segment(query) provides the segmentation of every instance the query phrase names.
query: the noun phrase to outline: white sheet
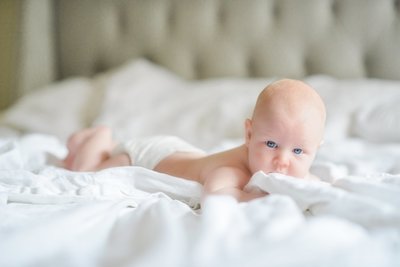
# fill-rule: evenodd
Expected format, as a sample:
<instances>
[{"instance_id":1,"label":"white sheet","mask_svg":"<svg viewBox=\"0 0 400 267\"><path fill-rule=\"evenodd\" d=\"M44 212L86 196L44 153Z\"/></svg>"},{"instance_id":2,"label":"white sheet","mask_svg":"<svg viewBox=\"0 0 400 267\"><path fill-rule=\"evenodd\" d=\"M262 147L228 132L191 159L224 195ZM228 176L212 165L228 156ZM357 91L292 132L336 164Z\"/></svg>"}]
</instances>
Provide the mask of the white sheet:
<instances>
[{"instance_id":1,"label":"white sheet","mask_svg":"<svg viewBox=\"0 0 400 267\"><path fill-rule=\"evenodd\" d=\"M211 266L263 266L266 262L276 266L397 266L400 261L400 175L383 174L366 178L349 176L333 177L340 165L319 163L319 169L330 175L325 178L333 183L311 182L276 174L257 173L247 186L266 189L273 195L247 203L239 203L228 197L210 197L203 205L201 210L197 210L201 195L201 184L161 174L137 167L120 167L93 173L75 173L56 167L58 161L65 153L65 147L53 137L36 134L2 142L0 158L0 217L0 266Z\"/></svg>"},{"instance_id":2,"label":"white sheet","mask_svg":"<svg viewBox=\"0 0 400 267\"><path fill-rule=\"evenodd\" d=\"M231 198L223 196L208 198L198 210L201 197L201 184L135 167L123 167L94 172L75 173L56 167L67 152L63 142L68 133L84 125L93 117L95 123L106 123L117 129L117 138L139 135L170 133L176 134L210 151L219 150L242 142L243 119L249 114L257 93L269 80L247 80L229 79L194 82L185 81L162 69L147 62L138 61L92 80L69 81L54 87L44 102L41 94L24 99L29 105L18 104L3 115L4 126L18 125L18 129L42 133L15 135L11 128L0 140L0 266L234 266L400 266L400 142L392 138L390 143L385 142L384 133L373 132L376 143L361 139L354 129L354 120L360 114L358 121L363 133L368 131L368 105L383 103L400 96L399 83L375 80L339 81L328 77L316 76L308 79L319 91L327 103L329 115L326 139L311 170L326 182L311 182L276 174L256 173L247 187L249 191L259 188L269 191L272 195L246 203L238 203ZM67 97L73 84L87 88L79 101L68 107L70 111L52 108L60 96ZM80 113L90 101L94 101L101 113L86 112ZM52 122L58 123L61 128L52 129ZM65 123L57 122L59 118L66 118ZM75 98L79 90L74 89Z\"/></svg>"}]
</instances>

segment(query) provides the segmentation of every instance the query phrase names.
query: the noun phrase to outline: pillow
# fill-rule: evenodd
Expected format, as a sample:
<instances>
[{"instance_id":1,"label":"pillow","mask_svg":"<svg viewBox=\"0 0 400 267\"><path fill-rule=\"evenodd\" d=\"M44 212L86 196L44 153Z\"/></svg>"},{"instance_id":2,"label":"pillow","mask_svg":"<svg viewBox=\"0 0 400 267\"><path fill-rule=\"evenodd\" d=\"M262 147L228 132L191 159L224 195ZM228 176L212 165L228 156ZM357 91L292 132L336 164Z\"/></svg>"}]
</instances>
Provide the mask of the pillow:
<instances>
[{"instance_id":1,"label":"pillow","mask_svg":"<svg viewBox=\"0 0 400 267\"><path fill-rule=\"evenodd\" d=\"M10 108L3 113L1 124L15 128L24 132L34 132L52 134L64 140L73 132L85 126L85 124L88 114L88 101L92 93L92 87L90 79L80 78L72 78L67 80L49 85L44 88L36 90L29 94L21 98Z\"/></svg>"},{"instance_id":2,"label":"pillow","mask_svg":"<svg viewBox=\"0 0 400 267\"><path fill-rule=\"evenodd\" d=\"M316 76L307 79L308 83L312 85L320 94L324 100L327 108L327 113L326 132L325 136L326 140L335 140L344 139L352 137L359 137L375 141L399 141L400 137L399 133L400 127L399 113L399 107L396 106L400 99L400 81L376 79L353 79L341 80L323 76Z\"/></svg>"},{"instance_id":3,"label":"pillow","mask_svg":"<svg viewBox=\"0 0 400 267\"><path fill-rule=\"evenodd\" d=\"M22 97L10 108L3 112L0 122L0 134L3 136L8 134L2 129L16 129L23 132L31 132L51 134L57 136L60 140L64 141L74 132L92 124L94 119L98 116L103 100L106 88L111 89L118 87L130 86L130 83L122 78L129 76L131 80L142 80L149 71L158 73L158 79L169 80L171 75L163 69L149 63L143 60L136 60L120 67L98 75L92 79L90 78L76 77L57 82L38 89ZM124 93L118 96L118 103L112 107L117 109L124 98ZM108 99L108 102L113 101L113 99Z\"/></svg>"},{"instance_id":4,"label":"pillow","mask_svg":"<svg viewBox=\"0 0 400 267\"><path fill-rule=\"evenodd\" d=\"M367 105L366 105L355 113L353 128L353 133L357 136L364 138L371 141L380 142L400 142L400 95L376 103Z\"/></svg>"},{"instance_id":5,"label":"pillow","mask_svg":"<svg viewBox=\"0 0 400 267\"><path fill-rule=\"evenodd\" d=\"M115 136L119 141L136 137L165 134L180 136L191 143L204 149L208 149L220 144L225 139L243 138L244 132L244 121L250 114L258 94L270 81L263 79L217 79L198 81L185 80L166 70L161 67L146 61L143 60L127 65L111 75L105 87L105 93L104 102L99 115L95 120L94 124L108 125L114 130Z\"/></svg>"}]
</instances>

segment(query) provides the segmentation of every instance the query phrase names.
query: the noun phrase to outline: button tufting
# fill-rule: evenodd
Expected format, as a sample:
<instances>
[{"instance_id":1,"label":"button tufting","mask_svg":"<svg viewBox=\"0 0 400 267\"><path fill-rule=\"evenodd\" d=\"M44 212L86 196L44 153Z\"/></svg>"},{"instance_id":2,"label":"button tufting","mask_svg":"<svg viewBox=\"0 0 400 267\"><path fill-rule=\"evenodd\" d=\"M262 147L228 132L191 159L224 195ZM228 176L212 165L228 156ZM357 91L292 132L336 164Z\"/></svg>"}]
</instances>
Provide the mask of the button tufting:
<instances>
[{"instance_id":1,"label":"button tufting","mask_svg":"<svg viewBox=\"0 0 400 267\"><path fill-rule=\"evenodd\" d=\"M68 75L84 73L93 73L100 68L104 69L138 57L147 57L175 71L184 77L253 76L293 75L297 77L319 73L340 77L363 77L367 75L379 78L400 78L400 58L397 52L400 38L399 26L400 16L400 0L376 0L363 2L363 0L310 0L304 1L282 0L206 0L197 1L177 0L159 0L145 1L122 0L118 1L97 1L98 9L87 6L86 1L62 1L63 6L68 6L61 12L56 21L60 28L60 39L65 40L85 40L85 42L60 42L61 73ZM81 15L72 20L74 10L80 10Z\"/></svg>"},{"instance_id":2,"label":"button tufting","mask_svg":"<svg viewBox=\"0 0 400 267\"><path fill-rule=\"evenodd\" d=\"M338 16L339 12L339 5L338 0L333 0L331 5L331 9L334 16Z\"/></svg>"}]
</instances>

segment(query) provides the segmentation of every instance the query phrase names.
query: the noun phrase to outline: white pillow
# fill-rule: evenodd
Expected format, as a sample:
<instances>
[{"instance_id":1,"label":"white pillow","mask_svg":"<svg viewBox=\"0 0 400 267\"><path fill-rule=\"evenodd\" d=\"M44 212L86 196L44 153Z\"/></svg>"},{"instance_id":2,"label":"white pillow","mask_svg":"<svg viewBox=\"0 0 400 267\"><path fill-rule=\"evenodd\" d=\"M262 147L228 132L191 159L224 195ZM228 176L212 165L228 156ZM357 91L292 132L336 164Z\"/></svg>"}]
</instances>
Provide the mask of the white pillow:
<instances>
[{"instance_id":1,"label":"white pillow","mask_svg":"<svg viewBox=\"0 0 400 267\"><path fill-rule=\"evenodd\" d=\"M211 148L227 138L243 138L244 132L244 121L250 114L258 94L270 81L265 79L219 79L199 81L184 80L163 68L147 61L141 60L125 66L112 74L105 88L105 96L103 106L99 115L93 124L101 124L110 126L114 131L117 139L127 139L144 136L166 134L179 136L196 145L205 149Z\"/></svg>"},{"instance_id":2,"label":"white pillow","mask_svg":"<svg viewBox=\"0 0 400 267\"><path fill-rule=\"evenodd\" d=\"M157 79L162 80L171 80L171 74L163 69L155 65L143 60L136 60L120 67L98 75L94 78L75 77L53 83L38 89L22 97L12 106L1 114L0 125L0 134L4 137L4 129L12 128L24 132L32 132L50 134L54 135L64 141L74 132L80 129L87 127L93 123L94 118L98 117L99 111L102 107L104 94L108 95L106 89L112 90L114 87L123 88L131 85L131 80L142 80L150 70L153 73L158 72ZM118 108L121 108L120 104L124 104L124 99L128 100L122 91L112 108L114 113L118 113ZM130 80L122 79L128 76ZM113 101L113 99L108 99L108 103ZM139 93L144 93L141 89Z\"/></svg>"},{"instance_id":3,"label":"white pillow","mask_svg":"<svg viewBox=\"0 0 400 267\"><path fill-rule=\"evenodd\" d=\"M353 127L353 133L357 136L364 138L371 141L384 142L400 142L400 95L390 99L373 104L365 105L363 108L356 112Z\"/></svg>"},{"instance_id":4,"label":"white pillow","mask_svg":"<svg viewBox=\"0 0 400 267\"><path fill-rule=\"evenodd\" d=\"M1 124L9 126L25 132L34 132L52 134L64 140L73 132L85 126L86 119L88 119L88 101L92 93L92 87L90 79L80 78L73 78L44 87L46 88L39 89L21 98L10 108L3 113Z\"/></svg>"}]
</instances>

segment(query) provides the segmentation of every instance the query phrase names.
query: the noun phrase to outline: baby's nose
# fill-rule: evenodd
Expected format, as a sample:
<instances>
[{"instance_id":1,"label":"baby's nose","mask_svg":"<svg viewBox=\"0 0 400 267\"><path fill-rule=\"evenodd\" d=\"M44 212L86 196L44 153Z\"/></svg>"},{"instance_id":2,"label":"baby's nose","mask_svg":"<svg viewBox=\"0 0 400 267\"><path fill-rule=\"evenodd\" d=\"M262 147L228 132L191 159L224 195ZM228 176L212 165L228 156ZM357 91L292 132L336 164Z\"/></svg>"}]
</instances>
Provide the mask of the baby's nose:
<instances>
[{"instance_id":1,"label":"baby's nose","mask_svg":"<svg viewBox=\"0 0 400 267\"><path fill-rule=\"evenodd\" d=\"M285 153L281 153L275 157L273 163L277 172L283 173L288 169L289 165L289 160L287 156Z\"/></svg>"}]
</instances>

